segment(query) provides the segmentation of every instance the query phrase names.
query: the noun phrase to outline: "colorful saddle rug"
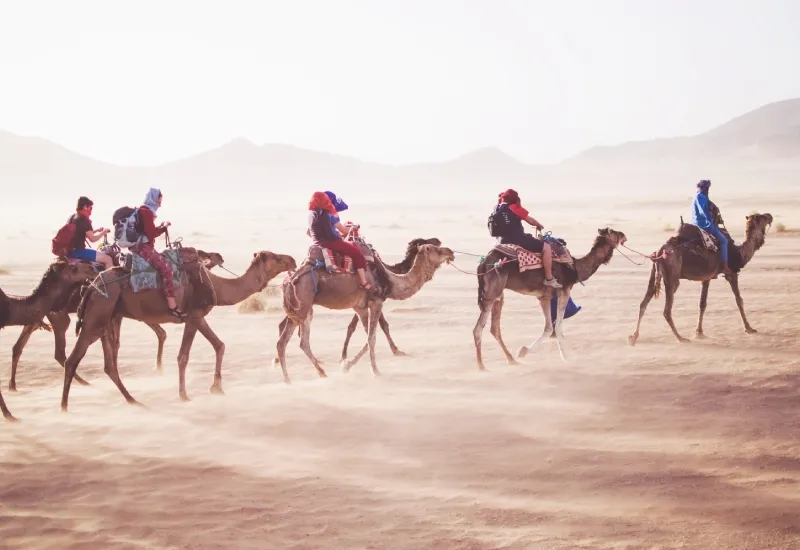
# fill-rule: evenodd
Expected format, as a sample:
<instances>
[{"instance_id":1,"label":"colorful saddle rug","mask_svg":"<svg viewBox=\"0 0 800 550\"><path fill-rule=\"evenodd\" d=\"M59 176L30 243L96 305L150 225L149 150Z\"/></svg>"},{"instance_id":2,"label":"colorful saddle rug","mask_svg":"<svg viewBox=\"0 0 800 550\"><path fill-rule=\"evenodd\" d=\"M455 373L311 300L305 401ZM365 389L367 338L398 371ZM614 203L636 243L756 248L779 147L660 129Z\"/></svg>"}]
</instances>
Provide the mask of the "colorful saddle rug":
<instances>
[{"instance_id":1,"label":"colorful saddle rug","mask_svg":"<svg viewBox=\"0 0 800 550\"><path fill-rule=\"evenodd\" d=\"M355 269L351 258L327 248L324 248L317 245L313 245L309 248L306 263L321 267L320 262L324 265L326 270L331 273L354 273ZM361 237L357 236L351 234L346 240L358 247L364 256L368 265L373 264L379 256L376 250Z\"/></svg>"},{"instance_id":2,"label":"colorful saddle rug","mask_svg":"<svg viewBox=\"0 0 800 550\"><path fill-rule=\"evenodd\" d=\"M518 245L508 244L498 244L492 249L502 254L509 260L516 260L519 266L519 271L524 272L530 270L543 268L542 254L532 252ZM548 242L551 246L553 254L553 261L573 266L573 259L567 248L557 242Z\"/></svg>"},{"instance_id":3,"label":"colorful saddle rug","mask_svg":"<svg viewBox=\"0 0 800 550\"><path fill-rule=\"evenodd\" d=\"M125 259L125 266L130 272L131 289L135 293L145 290L162 288L161 276L156 269L140 256L130 250ZM172 268L173 274L173 283L177 291L188 282L187 269L197 269L202 265L195 249L182 247L162 251L161 255L165 258Z\"/></svg>"}]
</instances>

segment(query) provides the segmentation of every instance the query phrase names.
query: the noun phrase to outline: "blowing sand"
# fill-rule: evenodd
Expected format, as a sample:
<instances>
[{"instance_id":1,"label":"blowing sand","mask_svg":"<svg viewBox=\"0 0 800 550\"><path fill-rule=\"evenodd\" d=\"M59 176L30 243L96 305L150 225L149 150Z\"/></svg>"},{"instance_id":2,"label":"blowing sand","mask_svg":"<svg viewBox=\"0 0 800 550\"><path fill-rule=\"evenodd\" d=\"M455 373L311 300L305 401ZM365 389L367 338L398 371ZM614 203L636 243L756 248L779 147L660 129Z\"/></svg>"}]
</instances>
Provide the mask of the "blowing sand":
<instances>
[{"instance_id":1,"label":"blowing sand","mask_svg":"<svg viewBox=\"0 0 800 550\"><path fill-rule=\"evenodd\" d=\"M181 327L169 325L163 378L152 372L157 341L148 327L124 320L119 368L130 392L148 408L129 407L103 372L100 345L93 345L79 369L92 387L72 386L69 414L59 412L62 372L52 357L52 335L36 332L25 351L18 375L19 393L4 392L8 405L21 422L0 424L0 547L19 549L120 548L475 549L660 548L738 549L795 548L800 547L800 473L797 296L800 289L800 238L772 233L739 279L749 320L760 333L746 336L725 280L713 281L704 326L709 339L679 346L662 318L663 298L651 303L637 347L626 346L648 278L649 265L636 266L618 255L572 296L584 309L564 325L572 362L562 363L554 341L546 342L517 366L508 366L487 328L483 341L488 373L477 372L471 332L478 314L475 279L445 265L421 292L406 302L388 302L385 310L395 341L410 357L392 357L382 333L378 337L378 363L384 376L372 378L366 357L345 376L337 366L349 313L316 309L311 346L330 375L321 381L293 338L287 354L293 385L283 385L279 370L271 366L281 316L279 297L265 295L262 310L245 315L233 307L215 309L208 321L227 346L223 374L226 396L210 396L214 352L201 337L196 338L188 373L189 404L178 401L176 363ZM575 255L587 252L597 228L608 225L628 234L629 245L649 253L668 237L663 225L677 221L677 215L638 205L604 220L597 210L533 213L566 239ZM369 239L393 262L412 237L440 237L446 247L479 253L488 250L483 208L475 206L466 217L430 226L430 216L406 214L391 228L356 212ZM213 240L196 245L223 253L228 268L241 271L258 248L288 253L301 260L305 251L301 213L298 227L233 241ZM507 292L503 334L512 351L538 337L543 320L536 300ZM47 262L3 262L0 284L7 292L28 293ZM673 314L683 336L693 336L700 284L682 282ZM743 238L743 216L754 207L777 214L775 204L727 205L718 201L737 241ZM7 384L11 349L20 329L2 330L3 384ZM457 265L473 271L476 259L459 255ZM351 357L366 339L359 331L350 346ZM68 353L76 340L70 328Z\"/></svg>"}]
</instances>

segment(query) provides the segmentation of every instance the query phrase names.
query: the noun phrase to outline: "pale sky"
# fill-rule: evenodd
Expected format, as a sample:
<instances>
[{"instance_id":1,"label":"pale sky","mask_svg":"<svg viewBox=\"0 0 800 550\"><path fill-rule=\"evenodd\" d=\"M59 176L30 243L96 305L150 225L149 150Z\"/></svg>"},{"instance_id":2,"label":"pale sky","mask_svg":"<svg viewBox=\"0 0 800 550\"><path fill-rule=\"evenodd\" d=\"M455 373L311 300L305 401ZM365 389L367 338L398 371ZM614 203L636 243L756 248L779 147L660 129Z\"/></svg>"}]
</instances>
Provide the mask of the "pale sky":
<instances>
[{"instance_id":1,"label":"pale sky","mask_svg":"<svg viewBox=\"0 0 800 550\"><path fill-rule=\"evenodd\" d=\"M526 162L556 162L589 146L700 132L763 104L800 96L800 1L794 0L507 0L279 0L226 1L0 0L0 129L48 138L89 157L121 164L152 165L194 154L242 136L257 143L276 142L389 163L446 160L480 147L495 146Z\"/></svg>"}]
</instances>

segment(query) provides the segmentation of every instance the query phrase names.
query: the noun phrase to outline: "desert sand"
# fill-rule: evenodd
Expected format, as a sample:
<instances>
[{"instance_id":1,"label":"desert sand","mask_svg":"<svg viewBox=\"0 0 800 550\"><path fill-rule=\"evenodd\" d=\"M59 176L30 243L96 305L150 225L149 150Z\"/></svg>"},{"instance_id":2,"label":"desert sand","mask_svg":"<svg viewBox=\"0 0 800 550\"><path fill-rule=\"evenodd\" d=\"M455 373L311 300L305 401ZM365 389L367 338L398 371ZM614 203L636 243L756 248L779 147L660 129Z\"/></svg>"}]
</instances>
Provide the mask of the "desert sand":
<instances>
[{"instance_id":1,"label":"desert sand","mask_svg":"<svg viewBox=\"0 0 800 550\"><path fill-rule=\"evenodd\" d=\"M765 245L741 274L740 283L749 320L760 333L745 336L729 286L722 278L712 283L705 323L707 340L678 345L661 316L663 297L650 305L637 347L626 346L651 268L643 258L616 256L572 296L584 310L564 323L571 363L561 362L555 341L547 341L517 366L508 366L487 328L483 338L487 373L476 370L472 331L477 316L476 279L445 265L413 299L385 304L394 339L409 357L392 357L382 333L377 336L380 379L372 376L365 358L346 375L337 366L350 312L315 311L311 345L330 376L320 380L293 338L287 357L293 384L286 386L272 364L281 312L279 296L266 292L264 310L247 314L234 307L215 309L207 319L226 345L223 375L226 396L209 395L215 355L203 338L196 338L188 371L189 404L178 401L176 357L182 328L168 325L164 377L153 373L156 339L147 326L124 320L119 369L131 393L148 408L129 407L103 372L100 343L91 348L78 371L93 385L72 387L69 414L59 412L62 371L52 358L53 336L36 332L25 350L18 375L18 394L6 390L16 326L0 331L0 377L8 404L20 423L0 423L0 547L12 549L210 548L265 549L634 549L756 549L800 547L800 480L798 344L799 237L771 229ZM258 249L305 257L303 201L265 211L270 205L249 205L231 215L208 217L164 201L176 236L183 236L187 244L223 253L228 269L240 273ZM357 197L346 197L366 236L388 261L398 261L407 241L417 237L437 237L454 250L482 255L491 245L484 225L494 192L468 203L358 205ZM608 226L626 233L630 247L649 253L663 243L689 207L690 185L672 201L566 203L532 196L524 204L578 256L588 251L597 228ZM24 233L7 235L0 285L8 293L27 294L48 263L49 228L25 227ZM744 216L754 210L772 213L786 228L800 227L800 209L791 195L729 197L711 190L735 239L743 240ZM504 338L513 351L540 335L543 317L535 299L507 292L503 321ZM682 282L673 314L683 336L694 335L700 284ZM461 254L455 265L474 272L476 258ZM366 341L359 331L351 343L350 356ZM99 207L95 215L109 217L113 207ZM74 317L67 348L75 343Z\"/></svg>"}]
</instances>

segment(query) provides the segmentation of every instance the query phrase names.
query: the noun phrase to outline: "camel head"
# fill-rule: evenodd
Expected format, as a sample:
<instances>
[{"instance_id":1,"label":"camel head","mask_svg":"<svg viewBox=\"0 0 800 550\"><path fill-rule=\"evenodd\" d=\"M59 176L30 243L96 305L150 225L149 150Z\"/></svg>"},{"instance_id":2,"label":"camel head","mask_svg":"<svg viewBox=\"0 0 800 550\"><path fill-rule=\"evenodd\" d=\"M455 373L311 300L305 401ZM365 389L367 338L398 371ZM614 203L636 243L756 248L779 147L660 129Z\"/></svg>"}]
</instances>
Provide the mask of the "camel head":
<instances>
[{"instance_id":1,"label":"camel head","mask_svg":"<svg viewBox=\"0 0 800 550\"><path fill-rule=\"evenodd\" d=\"M619 231L608 228L597 229L598 236L595 244L600 244L602 239L614 248L621 245L624 245L627 240L627 238L625 234Z\"/></svg>"},{"instance_id":2,"label":"camel head","mask_svg":"<svg viewBox=\"0 0 800 550\"><path fill-rule=\"evenodd\" d=\"M251 264L251 268L259 265L263 271L273 273L280 273L286 271L293 271L297 269L297 264L293 257L287 255L279 254L267 251L261 251L254 254L254 258Z\"/></svg>"},{"instance_id":3,"label":"camel head","mask_svg":"<svg viewBox=\"0 0 800 550\"><path fill-rule=\"evenodd\" d=\"M756 239L756 249L760 248L764 242L767 229L773 223L773 217L770 213L761 214L758 213L746 216L746 237L748 240L752 238Z\"/></svg>"},{"instance_id":4,"label":"camel head","mask_svg":"<svg viewBox=\"0 0 800 550\"><path fill-rule=\"evenodd\" d=\"M64 259L60 258L52 263L45 275L44 280L53 281L58 280L70 286L77 283L81 283L87 280L92 280L96 277L97 272L91 264L82 262L71 263Z\"/></svg>"},{"instance_id":5,"label":"camel head","mask_svg":"<svg viewBox=\"0 0 800 550\"><path fill-rule=\"evenodd\" d=\"M199 257L203 263L206 269L210 270L215 267L223 265L224 259L219 253L213 252L206 252L198 249L197 253Z\"/></svg>"},{"instance_id":6,"label":"camel head","mask_svg":"<svg viewBox=\"0 0 800 550\"><path fill-rule=\"evenodd\" d=\"M425 238L416 238L409 242L407 249L407 251L418 248L419 246L427 244L437 246L441 246L441 241L437 238L423 239Z\"/></svg>"},{"instance_id":7,"label":"camel head","mask_svg":"<svg viewBox=\"0 0 800 550\"><path fill-rule=\"evenodd\" d=\"M449 263L455 260L454 252L451 249L430 244L421 244L418 249L418 255L423 257L431 264L438 267L445 263Z\"/></svg>"}]
</instances>

